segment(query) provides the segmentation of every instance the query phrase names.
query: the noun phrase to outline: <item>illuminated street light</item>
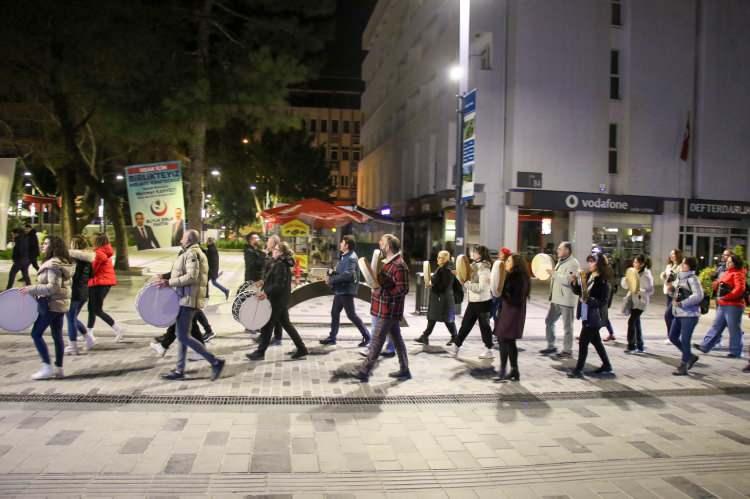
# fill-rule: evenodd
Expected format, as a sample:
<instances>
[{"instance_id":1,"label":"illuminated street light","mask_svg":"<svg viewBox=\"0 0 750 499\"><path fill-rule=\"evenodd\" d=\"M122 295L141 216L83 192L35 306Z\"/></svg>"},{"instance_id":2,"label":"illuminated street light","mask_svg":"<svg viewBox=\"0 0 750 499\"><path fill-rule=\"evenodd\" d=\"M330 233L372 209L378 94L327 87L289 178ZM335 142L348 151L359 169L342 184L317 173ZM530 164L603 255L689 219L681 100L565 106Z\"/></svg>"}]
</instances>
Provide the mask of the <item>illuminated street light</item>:
<instances>
[{"instance_id":1,"label":"illuminated street light","mask_svg":"<svg viewBox=\"0 0 750 499\"><path fill-rule=\"evenodd\" d=\"M32 175L32 173L28 171L25 171L23 175L27 177L33 176Z\"/></svg>"},{"instance_id":2,"label":"illuminated street light","mask_svg":"<svg viewBox=\"0 0 750 499\"><path fill-rule=\"evenodd\" d=\"M124 176L121 174L117 174L116 176L116 180L120 181L124 179Z\"/></svg>"},{"instance_id":3,"label":"illuminated street light","mask_svg":"<svg viewBox=\"0 0 750 499\"><path fill-rule=\"evenodd\" d=\"M214 169L211 171L211 175L214 176L218 176L220 175L220 171L218 169Z\"/></svg>"},{"instance_id":4,"label":"illuminated street light","mask_svg":"<svg viewBox=\"0 0 750 499\"><path fill-rule=\"evenodd\" d=\"M247 144L249 143L249 139L247 138L242 138L242 142L243 144Z\"/></svg>"},{"instance_id":5,"label":"illuminated street light","mask_svg":"<svg viewBox=\"0 0 750 499\"><path fill-rule=\"evenodd\" d=\"M253 191L257 190L257 186L253 184L253 185L250 186L250 190Z\"/></svg>"},{"instance_id":6,"label":"illuminated street light","mask_svg":"<svg viewBox=\"0 0 750 499\"><path fill-rule=\"evenodd\" d=\"M463 70L461 66L459 65L455 65L450 67L449 72L449 78L453 81L459 81L462 79L463 75Z\"/></svg>"},{"instance_id":7,"label":"illuminated street light","mask_svg":"<svg viewBox=\"0 0 750 499\"><path fill-rule=\"evenodd\" d=\"M206 194L206 198L209 199L213 198L212 197L212 194Z\"/></svg>"},{"instance_id":8,"label":"illuminated street light","mask_svg":"<svg viewBox=\"0 0 750 499\"><path fill-rule=\"evenodd\" d=\"M27 182L23 185L26 187L32 187L32 184L29 182Z\"/></svg>"}]
</instances>

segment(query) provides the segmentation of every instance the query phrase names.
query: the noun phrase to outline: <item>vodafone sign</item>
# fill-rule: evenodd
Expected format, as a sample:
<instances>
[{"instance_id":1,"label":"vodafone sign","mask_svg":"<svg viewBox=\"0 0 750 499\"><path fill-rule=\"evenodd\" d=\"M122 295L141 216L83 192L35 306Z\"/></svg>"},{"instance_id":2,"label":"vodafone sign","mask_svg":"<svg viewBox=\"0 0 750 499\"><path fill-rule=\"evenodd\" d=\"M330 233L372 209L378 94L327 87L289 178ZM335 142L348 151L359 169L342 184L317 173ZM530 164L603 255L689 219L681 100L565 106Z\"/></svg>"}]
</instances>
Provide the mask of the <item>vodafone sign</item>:
<instances>
[{"instance_id":1,"label":"vodafone sign","mask_svg":"<svg viewBox=\"0 0 750 499\"><path fill-rule=\"evenodd\" d=\"M663 212L663 202L661 198L642 196L624 196L595 193L556 191L528 190L523 192L524 201L522 207L526 208L571 211L619 212L628 213L659 214Z\"/></svg>"}]
</instances>

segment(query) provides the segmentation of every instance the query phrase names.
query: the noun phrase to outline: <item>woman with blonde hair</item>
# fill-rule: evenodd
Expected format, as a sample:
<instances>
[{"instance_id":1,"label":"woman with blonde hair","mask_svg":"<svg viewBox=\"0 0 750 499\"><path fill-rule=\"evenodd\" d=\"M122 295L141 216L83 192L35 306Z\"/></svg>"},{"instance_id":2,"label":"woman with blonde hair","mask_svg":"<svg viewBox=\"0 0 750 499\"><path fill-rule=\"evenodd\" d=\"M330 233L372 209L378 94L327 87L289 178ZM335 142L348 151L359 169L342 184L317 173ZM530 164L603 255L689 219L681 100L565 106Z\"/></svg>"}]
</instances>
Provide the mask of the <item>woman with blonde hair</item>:
<instances>
[{"instance_id":1,"label":"woman with blonde hair","mask_svg":"<svg viewBox=\"0 0 750 499\"><path fill-rule=\"evenodd\" d=\"M451 269L450 262L450 252L443 250L438 253L437 258L438 269L431 275L430 281L431 283L427 318L428 322L427 327L420 337L413 340L424 345L429 345L429 337L433 330L436 322L444 322L451 336L451 339L448 344L454 343L457 333L455 323L455 306L453 290L453 282L456 279Z\"/></svg>"}]
</instances>

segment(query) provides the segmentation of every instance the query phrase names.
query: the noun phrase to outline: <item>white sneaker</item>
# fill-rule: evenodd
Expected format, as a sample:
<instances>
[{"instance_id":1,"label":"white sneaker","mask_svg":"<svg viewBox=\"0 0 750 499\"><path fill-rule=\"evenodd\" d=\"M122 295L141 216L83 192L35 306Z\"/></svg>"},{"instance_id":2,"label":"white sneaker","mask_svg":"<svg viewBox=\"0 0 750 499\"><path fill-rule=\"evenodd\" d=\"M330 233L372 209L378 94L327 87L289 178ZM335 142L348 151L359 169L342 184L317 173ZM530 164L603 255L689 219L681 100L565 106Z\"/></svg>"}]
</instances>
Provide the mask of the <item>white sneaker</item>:
<instances>
[{"instance_id":1,"label":"white sneaker","mask_svg":"<svg viewBox=\"0 0 750 499\"><path fill-rule=\"evenodd\" d=\"M669 339L665 339L664 342L665 345L671 345L672 343Z\"/></svg>"},{"instance_id":2,"label":"white sneaker","mask_svg":"<svg viewBox=\"0 0 750 499\"><path fill-rule=\"evenodd\" d=\"M150 348L155 351L158 356L160 357L164 357L166 350L161 344L157 342L154 342L150 344Z\"/></svg>"},{"instance_id":3,"label":"white sneaker","mask_svg":"<svg viewBox=\"0 0 750 499\"><path fill-rule=\"evenodd\" d=\"M34 374L30 377L34 380L39 380L50 379L54 377L54 372L50 364L43 363L41 368Z\"/></svg>"},{"instance_id":4,"label":"white sneaker","mask_svg":"<svg viewBox=\"0 0 750 499\"><path fill-rule=\"evenodd\" d=\"M369 348L367 347L363 347L365 348L360 349L359 354L364 357L368 357L369 355Z\"/></svg>"},{"instance_id":5,"label":"white sneaker","mask_svg":"<svg viewBox=\"0 0 750 499\"><path fill-rule=\"evenodd\" d=\"M449 346L448 345L447 350L449 354L455 357L457 357L460 349L460 347L454 344L453 344Z\"/></svg>"},{"instance_id":6,"label":"white sneaker","mask_svg":"<svg viewBox=\"0 0 750 499\"><path fill-rule=\"evenodd\" d=\"M64 353L67 355L79 355L79 351L77 343L77 341L70 341L68 345L65 348Z\"/></svg>"},{"instance_id":7,"label":"white sneaker","mask_svg":"<svg viewBox=\"0 0 750 499\"><path fill-rule=\"evenodd\" d=\"M64 374L63 369L64 368L55 366L54 369L54 378L60 379L64 378Z\"/></svg>"},{"instance_id":8,"label":"white sneaker","mask_svg":"<svg viewBox=\"0 0 750 499\"><path fill-rule=\"evenodd\" d=\"M88 333L84 336L85 340L86 348L87 350L91 350L95 345L96 343L96 339L94 335L94 331L93 329L89 329Z\"/></svg>"},{"instance_id":9,"label":"white sneaker","mask_svg":"<svg viewBox=\"0 0 750 499\"><path fill-rule=\"evenodd\" d=\"M123 327L116 323L112 326L112 328L115 333L115 342L119 343L123 341L123 338L126 331Z\"/></svg>"},{"instance_id":10,"label":"white sneaker","mask_svg":"<svg viewBox=\"0 0 750 499\"><path fill-rule=\"evenodd\" d=\"M477 357L480 359L494 359L494 353L492 349L486 349L484 353L481 354Z\"/></svg>"}]
</instances>

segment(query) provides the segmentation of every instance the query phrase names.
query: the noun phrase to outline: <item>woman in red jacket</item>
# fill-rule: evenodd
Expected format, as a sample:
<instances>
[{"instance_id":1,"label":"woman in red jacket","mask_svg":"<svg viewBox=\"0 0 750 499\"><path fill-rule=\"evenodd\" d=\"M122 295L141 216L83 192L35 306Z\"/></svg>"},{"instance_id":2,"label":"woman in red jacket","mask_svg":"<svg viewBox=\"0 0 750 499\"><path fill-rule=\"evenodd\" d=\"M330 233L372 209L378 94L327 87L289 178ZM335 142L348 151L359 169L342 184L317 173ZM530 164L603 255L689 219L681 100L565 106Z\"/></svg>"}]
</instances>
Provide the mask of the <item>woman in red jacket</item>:
<instances>
[{"instance_id":1,"label":"woman in red jacket","mask_svg":"<svg viewBox=\"0 0 750 499\"><path fill-rule=\"evenodd\" d=\"M88 330L92 340L94 340L93 327L98 316L114 330L116 343L122 341L125 332L124 328L115 322L103 309L104 301L111 287L117 284L116 276L112 262L113 250L106 235L101 233L95 237L95 257L92 263L92 276L88 282L89 289L88 318Z\"/></svg>"},{"instance_id":2,"label":"woman in red jacket","mask_svg":"<svg viewBox=\"0 0 750 499\"><path fill-rule=\"evenodd\" d=\"M742 357L743 345L743 333L741 329L742 317L745 305L744 296L746 285L746 271L743 267L742 259L736 255L731 255L726 262L726 270L714 285L714 291L717 298L717 307L715 319L711 328L704 337L702 344L694 346L706 354L721 340L721 336L725 328L729 329L730 338L729 353L726 357L737 358Z\"/></svg>"}]
</instances>

